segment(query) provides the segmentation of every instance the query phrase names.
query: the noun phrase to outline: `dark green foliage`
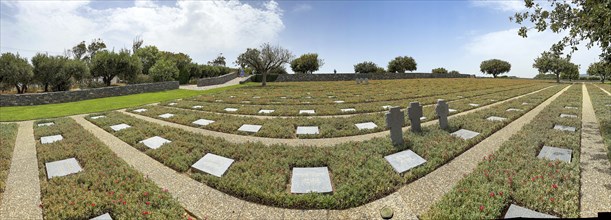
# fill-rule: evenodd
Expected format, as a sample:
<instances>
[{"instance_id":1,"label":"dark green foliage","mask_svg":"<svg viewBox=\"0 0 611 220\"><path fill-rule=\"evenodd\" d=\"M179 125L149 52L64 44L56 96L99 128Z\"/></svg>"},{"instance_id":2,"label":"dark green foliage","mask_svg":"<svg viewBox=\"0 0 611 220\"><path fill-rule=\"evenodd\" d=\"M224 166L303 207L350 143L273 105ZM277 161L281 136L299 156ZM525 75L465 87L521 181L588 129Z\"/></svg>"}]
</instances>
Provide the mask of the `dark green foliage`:
<instances>
[{"instance_id":1,"label":"dark green foliage","mask_svg":"<svg viewBox=\"0 0 611 220\"><path fill-rule=\"evenodd\" d=\"M414 71L417 69L417 65L416 61L412 57L406 56L398 56L389 62L388 67L388 72L397 73L395 72L402 73L403 73L407 71Z\"/></svg>"},{"instance_id":2,"label":"dark green foliage","mask_svg":"<svg viewBox=\"0 0 611 220\"><path fill-rule=\"evenodd\" d=\"M146 46L138 49L135 54L140 60L142 63L143 68L142 71L143 74L147 75L149 74L149 70L156 62L159 58L160 51L154 46Z\"/></svg>"},{"instance_id":3,"label":"dark green foliage","mask_svg":"<svg viewBox=\"0 0 611 220\"><path fill-rule=\"evenodd\" d=\"M560 80L560 74L563 72L571 71L574 67L572 63L570 62L569 58L561 58L559 54L555 53L547 52L548 51L541 53L541 56L537 57L534 61L533 68L537 68L540 73L551 73L556 75L556 80L559 84Z\"/></svg>"},{"instance_id":4,"label":"dark green foliage","mask_svg":"<svg viewBox=\"0 0 611 220\"><path fill-rule=\"evenodd\" d=\"M491 60L482 61L480 65L480 71L483 73L493 75L494 79L495 78L500 74L506 73L510 71L511 69L511 65L509 62L497 59L489 59Z\"/></svg>"},{"instance_id":5,"label":"dark green foliage","mask_svg":"<svg viewBox=\"0 0 611 220\"><path fill-rule=\"evenodd\" d=\"M142 65L140 61L137 56L130 55L129 50L122 50L118 53L111 51L104 50L97 53L93 58L91 62L91 75L94 77L102 77L103 82L109 87L112 79L116 76L128 81L135 79L136 76L142 72Z\"/></svg>"},{"instance_id":6,"label":"dark green foliage","mask_svg":"<svg viewBox=\"0 0 611 220\"><path fill-rule=\"evenodd\" d=\"M170 81L175 80L178 76L179 78L179 70L176 66L175 62L169 61L171 60L159 59L151 68L149 72L149 76L151 77L153 81L157 82Z\"/></svg>"},{"instance_id":7,"label":"dark green foliage","mask_svg":"<svg viewBox=\"0 0 611 220\"><path fill-rule=\"evenodd\" d=\"M607 78L611 77L611 62L598 61L600 62L593 63L590 65L587 71L588 75L593 76L598 76L602 83L604 83Z\"/></svg>"},{"instance_id":8,"label":"dark green foliage","mask_svg":"<svg viewBox=\"0 0 611 220\"><path fill-rule=\"evenodd\" d=\"M21 94L27 92L27 87L31 82L34 76L32 66L28 63L27 59L19 56L19 54L3 53L0 57L0 82L2 88L13 86L17 89L17 93Z\"/></svg>"},{"instance_id":9,"label":"dark green foliage","mask_svg":"<svg viewBox=\"0 0 611 220\"><path fill-rule=\"evenodd\" d=\"M370 61L365 61L354 65L354 69L355 73L375 73L379 71L379 67L374 63Z\"/></svg>"},{"instance_id":10,"label":"dark green foliage","mask_svg":"<svg viewBox=\"0 0 611 220\"><path fill-rule=\"evenodd\" d=\"M434 68L436 69L432 69L432 74L446 74L448 73L447 69L443 68Z\"/></svg>"},{"instance_id":11,"label":"dark green foliage","mask_svg":"<svg viewBox=\"0 0 611 220\"><path fill-rule=\"evenodd\" d=\"M310 74L314 72L319 70L320 67L324 65L324 61L323 60L318 58L318 54L314 53L308 53L302 55L298 58L294 59L290 64L292 70L296 73L308 73Z\"/></svg>"}]
</instances>

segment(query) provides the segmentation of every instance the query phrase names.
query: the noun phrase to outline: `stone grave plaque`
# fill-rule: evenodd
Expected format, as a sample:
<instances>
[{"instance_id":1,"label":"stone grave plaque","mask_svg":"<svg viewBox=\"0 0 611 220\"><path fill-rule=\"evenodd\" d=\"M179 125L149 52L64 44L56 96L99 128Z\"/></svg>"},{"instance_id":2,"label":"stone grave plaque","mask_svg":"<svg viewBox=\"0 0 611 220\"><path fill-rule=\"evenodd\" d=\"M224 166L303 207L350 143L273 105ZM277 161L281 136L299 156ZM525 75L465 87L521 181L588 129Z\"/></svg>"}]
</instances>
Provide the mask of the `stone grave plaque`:
<instances>
[{"instance_id":1,"label":"stone grave plaque","mask_svg":"<svg viewBox=\"0 0 611 220\"><path fill-rule=\"evenodd\" d=\"M335 96L328 96L328 98L335 98Z\"/></svg>"},{"instance_id":2,"label":"stone grave plaque","mask_svg":"<svg viewBox=\"0 0 611 220\"><path fill-rule=\"evenodd\" d=\"M554 129L564 131L568 131L575 132L576 130L576 128L574 127L560 125L556 125L555 124Z\"/></svg>"},{"instance_id":3,"label":"stone grave plaque","mask_svg":"<svg viewBox=\"0 0 611 220\"><path fill-rule=\"evenodd\" d=\"M525 102L523 102L522 105L529 105L529 103Z\"/></svg>"},{"instance_id":4,"label":"stone grave plaque","mask_svg":"<svg viewBox=\"0 0 611 220\"><path fill-rule=\"evenodd\" d=\"M254 133L258 132L261 129L262 125L258 125L244 124L237 130L240 131Z\"/></svg>"},{"instance_id":5,"label":"stone grave plaque","mask_svg":"<svg viewBox=\"0 0 611 220\"><path fill-rule=\"evenodd\" d=\"M262 110L258 111L259 114L269 114L274 112L275 110L260 109Z\"/></svg>"},{"instance_id":6,"label":"stone grave plaque","mask_svg":"<svg viewBox=\"0 0 611 220\"><path fill-rule=\"evenodd\" d=\"M448 109L448 111L449 113L458 112L456 109Z\"/></svg>"},{"instance_id":7,"label":"stone grave plaque","mask_svg":"<svg viewBox=\"0 0 611 220\"><path fill-rule=\"evenodd\" d=\"M492 102L496 102L498 100L492 99L489 100Z\"/></svg>"},{"instance_id":8,"label":"stone grave plaque","mask_svg":"<svg viewBox=\"0 0 611 220\"><path fill-rule=\"evenodd\" d=\"M212 175L217 177L221 177L231 165L235 160L217 155L210 153L208 153L205 155L195 163L191 167L195 169Z\"/></svg>"},{"instance_id":9,"label":"stone grave plaque","mask_svg":"<svg viewBox=\"0 0 611 220\"><path fill-rule=\"evenodd\" d=\"M339 100L335 101L334 102L334 103L341 104L341 103L345 103L345 101Z\"/></svg>"},{"instance_id":10,"label":"stone grave plaque","mask_svg":"<svg viewBox=\"0 0 611 220\"><path fill-rule=\"evenodd\" d=\"M228 97L232 98L235 98L237 96L232 96L234 95Z\"/></svg>"},{"instance_id":11,"label":"stone grave plaque","mask_svg":"<svg viewBox=\"0 0 611 220\"><path fill-rule=\"evenodd\" d=\"M299 114L315 114L315 110L299 110Z\"/></svg>"},{"instance_id":12,"label":"stone grave plaque","mask_svg":"<svg viewBox=\"0 0 611 220\"><path fill-rule=\"evenodd\" d=\"M579 117L577 115L567 114L560 114L560 117L563 118L575 118Z\"/></svg>"},{"instance_id":13,"label":"stone grave plaque","mask_svg":"<svg viewBox=\"0 0 611 220\"><path fill-rule=\"evenodd\" d=\"M204 126L208 125L216 121L204 119L199 119L191 123L199 125Z\"/></svg>"},{"instance_id":14,"label":"stone grave plaque","mask_svg":"<svg viewBox=\"0 0 611 220\"><path fill-rule=\"evenodd\" d=\"M286 99L288 97L282 96L284 97L279 97L282 99Z\"/></svg>"},{"instance_id":15,"label":"stone grave plaque","mask_svg":"<svg viewBox=\"0 0 611 220\"><path fill-rule=\"evenodd\" d=\"M480 133L464 129L461 129L453 133L452 134L452 135L463 139L466 140L470 139L474 137L475 137L480 134Z\"/></svg>"},{"instance_id":16,"label":"stone grave plaque","mask_svg":"<svg viewBox=\"0 0 611 220\"><path fill-rule=\"evenodd\" d=\"M569 106L565 106L565 109L579 109L577 107Z\"/></svg>"},{"instance_id":17,"label":"stone grave plaque","mask_svg":"<svg viewBox=\"0 0 611 220\"><path fill-rule=\"evenodd\" d=\"M174 102L173 102L172 103L168 103L169 106L173 106L178 104Z\"/></svg>"},{"instance_id":18,"label":"stone grave plaque","mask_svg":"<svg viewBox=\"0 0 611 220\"><path fill-rule=\"evenodd\" d=\"M235 108L225 108L224 111L229 112L235 112L239 109Z\"/></svg>"},{"instance_id":19,"label":"stone grave plaque","mask_svg":"<svg viewBox=\"0 0 611 220\"><path fill-rule=\"evenodd\" d=\"M534 211L514 204L511 204L507 212L504 217L505 219L510 218L557 218L557 217L550 215Z\"/></svg>"},{"instance_id":20,"label":"stone grave plaque","mask_svg":"<svg viewBox=\"0 0 611 220\"><path fill-rule=\"evenodd\" d=\"M200 105L196 105L191 107L194 109L200 109L204 107Z\"/></svg>"},{"instance_id":21,"label":"stone grave plaque","mask_svg":"<svg viewBox=\"0 0 611 220\"><path fill-rule=\"evenodd\" d=\"M52 135L54 136L49 136L41 137L41 139L40 139L42 144L47 144L62 140L63 140L63 136L61 135Z\"/></svg>"},{"instance_id":22,"label":"stone grave plaque","mask_svg":"<svg viewBox=\"0 0 611 220\"><path fill-rule=\"evenodd\" d=\"M158 136L155 136L141 141L138 143L142 143L149 148L154 149L156 149L160 147L166 143L171 143L171 141Z\"/></svg>"},{"instance_id":23,"label":"stone grave plaque","mask_svg":"<svg viewBox=\"0 0 611 220\"><path fill-rule=\"evenodd\" d=\"M395 106L386 105L381 107L385 110L388 110L393 107Z\"/></svg>"},{"instance_id":24,"label":"stone grave plaque","mask_svg":"<svg viewBox=\"0 0 611 220\"><path fill-rule=\"evenodd\" d=\"M415 153L411 150L406 150L393 154L384 157L390 164L396 172L401 173L402 173L422 164L426 162L427 161Z\"/></svg>"},{"instance_id":25,"label":"stone grave plaque","mask_svg":"<svg viewBox=\"0 0 611 220\"><path fill-rule=\"evenodd\" d=\"M374 129L378 126L373 122L367 122L363 123L358 123L354 125L360 130L370 129Z\"/></svg>"},{"instance_id":26,"label":"stone grave plaque","mask_svg":"<svg viewBox=\"0 0 611 220\"><path fill-rule=\"evenodd\" d=\"M254 96L253 99L260 99L262 97L258 96Z\"/></svg>"},{"instance_id":27,"label":"stone grave plaque","mask_svg":"<svg viewBox=\"0 0 611 220\"><path fill-rule=\"evenodd\" d=\"M54 125L54 122L50 122L46 123L41 123L36 126L40 127L45 126L50 126Z\"/></svg>"},{"instance_id":28,"label":"stone grave plaque","mask_svg":"<svg viewBox=\"0 0 611 220\"><path fill-rule=\"evenodd\" d=\"M425 116L419 118L421 119L419 120L423 121L427 119L427 117L423 117Z\"/></svg>"},{"instance_id":29,"label":"stone grave plaque","mask_svg":"<svg viewBox=\"0 0 611 220\"><path fill-rule=\"evenodd\" d=\"M137 110L133 110L133 112L140 113L147 111L147 109L135 109Z\"/></svg>"},{"instance_id":30,"label":"stone grave plaque","mask_svg":"<svg viewBox=\"0 0 611 220\"><path fill-rule=\"evenodd\" d=\"M480 105L479 104L471 103L468 105L474 107L479 107Z\"/></svg>"},{"instance_id":31,"label":"stone grave plaque","mask_svg":"<svg viewBox=\"0 0 611 220\"><path fill-rule=\"evenodd\" d=\"M111 129L115 131L119 131L127 128L129 128L132 126L123 123L121 124L119 124L110 126Z\"/></svg>"},{"instance_id":32,"label":"stone grave plaque","mask_svg":"<svg viewBox=\"0 0 611 220\"><path fill-rule=\"evenodd\" d=\"M101 115L97 116L94 116L90 118L94 120L101 118L105 118L107 116Z\"/></svg>"},{"instance_id":33,"label":"stone grave plaque","mask_svg":"<svg viewBox=\"0 0 611 220\"><path fill-rule=\"evenodd\" d=\"M307 99L311 99L313 97L309 96L304 97Z\"/></svg>"},{"instance_id":34,"label":"stone grave plaque","mask_svg":"<svg viewBox=\"0 0 611 220\"><path fill-rule=\"evenodd\" d=\"M249 101L241 101L241 103L248 104L252 103Z\"/></svg>"},{"instance_id":35,"label":"stone grave plaque","mask_svg":"<svg viewBox=\"0 0 611 220\"><path fill-rule=\"evenodd\" d=\"M523 111L523 110L515 108L510 108L506 110L507 112L516 111Z\"/></svg>"},{"instance_id":36,"label":"stone grave plaque","mask_svg":"<svg viewBox=\"0 0 611 220\"><path fill-rule=\"evenodd\" d=\"M46 170L48 179L50 179L54 177L60 177L75 173L82 171L82 169L78 162L75 158L69 158L67 159L45 163Z\"/></svg>"},{"instance_id":37,"label":"stone grave plaque","mask_svg":"<svg viewBox=\"0 0 611 220\"><path fill-rule=\"evenodd\" d=\"M465 98L462 96L457 96L457 98Z\"/></svg>"},{"instance_id":38,"label":"stone grave plaque","mask_svg":"<svg viewBox=\"0 0 611 220\"><path fill-rule=\"evenodd\" d=\"M105 213L105 214L95 217L89 220L113 220L109 213Z\"/></svg>"},{"instance_id":39,"label":"stone grave plaque","mask_svg":"<svg viewBox=\"0 0 611 220\"><path fill-rule=\"evenodd\" d=\"M570 163L571 162L572 154L572 150L548 146L543 146L543 147L538 156L537 157L541 159L555 160L557 159L566 162Z\"/></svg>"},{"instance_id":40,"label":"stone grave plaque","mask_svg":"<svg viewBox=\"0 0 611 220\"><path fill-rule=\"evenodd\" d=\"M215 100L215 102L223 102L223 100Z\"/></svg>"},{"instance_id":41,"label":"stone grave plaque","mask_svg":"<svg viewBox=\"0 0 611 220\"><path fill-rule=\"evenodd\" d=\"M292 171L291 184L291 193L311 193L309 192L327 193L332 192L332 188L329 173L327 167L322 167L302 168L294 167Z\"/></svg>"},{"instance_id":42,"label":"stone grave plaque","mask_svg":"<svg viewBox=\"0 0 611 220\"><path fill-rule=\"evenodd\" d=\"M341 112L345 112L343 113L348 112L356 112L356 109L354 108L347 108L345 109L341 109Z\"/></svg>"},{"instance_id":43,"label":"stone grave plaque","mask_svg":"<svg viewBox=\"0 0 611 220\"><path fill-rule=\"evenodd\" d=\"M319 130L318 126L298 126L296 132L296 134L300 135L309 134L319 134Z\"/></svg>"},{"instance_id":44,"label":"stone grave plaque","mask_svg":"<svg viewBox=\"0 0 611 220\"><path fill-rule=\"evenodd\" d=\"M170 113L166 113L158 116L161 118L166 118L164 119L170 118L174 116L175 115Z\"/></svg>"},{"instance_id":45,"label":"stone grave plaque","mask_svg":"<svg viewBox=\"0 0 611 220\"><path fill-rule=\"evenodd\" d=\"M507 118L495 116L491 116L485 119L488 119L486 120L493 121L502 121L507 120Z\"/></svg>"}]
</instances>

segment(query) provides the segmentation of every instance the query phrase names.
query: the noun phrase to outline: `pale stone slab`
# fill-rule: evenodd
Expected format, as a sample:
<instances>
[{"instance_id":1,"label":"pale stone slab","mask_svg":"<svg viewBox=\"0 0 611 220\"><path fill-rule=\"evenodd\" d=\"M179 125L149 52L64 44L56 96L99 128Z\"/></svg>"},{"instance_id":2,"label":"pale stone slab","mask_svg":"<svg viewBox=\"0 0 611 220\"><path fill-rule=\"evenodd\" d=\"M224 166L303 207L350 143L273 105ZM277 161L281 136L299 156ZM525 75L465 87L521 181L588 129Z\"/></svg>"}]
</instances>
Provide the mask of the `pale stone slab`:
<instances>
[{"instance_id":1,"label":"pale stone slab","mask_svg":"<svg viewBox=\"0 0 611 220\"><path fill-rule=\"evenodd\" d=\"M427 117L423 117L425 116L419 118L421 119L419 120L423 121L427 119Z\"/></svg>"},{"instance_id":2,"label":"pale stone slab","mask_svg":"<svg viewBox=\"0 0 611 220\"><path fill-rule=\"evenodd\" d=\"M335 98L335 96L328 96L328 98Z\"/></svg>"},{"instance_id":3,"label":"pale stone slab","mask_svg":"<svg viewBox=\"0 0 611 220\"><path fill-rule=\"evenodd\" d=\"M91 219L89 220L113 220L109 213L106 213L104 214Z\"/></svg>"},{"instance_id":4,"label":"pale stone slab","mask_svg":"<svg viewBox=\"0 0 611 220\"><path fill-rule=\"evenodd\" d=\"M62 140L63 140L63 136L61 135L52 135L54 136L49 136L41 137L41 139L40 139L42 144L47 144Z\"/></svg>"},{"instance_id":5,"label":"pale stone slab","mask_svg":"<svg viewBox=\"0 0 611 220\"><path fill-rule=\"evenodd\" d=\"M345 112L343 113L348 112L356 112L356 109L354 108L347 108L345 109L341 109L341 112Z\"/></svg>"},{"instance_id":6,"label":"pale stone slab","mask_svg":"<svg viewBox=\"0 0 611 220\"><path fill-rule=\"evenodd\" d=\"M169 106L173 106L178 104L174 102L173 102L172 103L168 103Z\"/></svg>"},{"instance_id":7,"label":"pale stone slab","mask_svg":"<svg viewBox=\"0 0 611 220\"><path fill-rule=\"evenodd\" d=\"M579 109L577 107L569 106L565 106L565 109Z\"/></svg>"},{"instance_id":8,"label":"pale stone slab","mask_svg":"<svg viewBox=\"0 0 611 220\"><path fill-rule=\"evenodd\" d=\"M534 211L517 205L511 204L507 212L504 217L505 219L510 218L557 218L557 217L550 215Z\"/></svg>"},{"instance_id":9,"label":"pale stone slab","mask_svg":"<svg viewBox=\"0 0 611 220\"><path fill-rule=\"evenodd\" d=\"M299 114L315 114L315 110L299 110Z\"/></svg>"},{"instance_id":10,"label":"pale stone slab","mask_svg":"<svg viewBox=\"0 0 611 220\"><path fill-rule=\"evenodd\" d=\"M507 118L495 116L491 116L485 119L488 119L486 120L493 121L503 121L507 120Z\"/></svg>"},{"instance_id":11,"label":"pale stone slab","mask_svg":"<svg viewBox=\"0 0 611 220\"><path fill-rule=\"evenodd\" d=\"M318 126L298 126L296 132L296 134L300 135L311 134L309 135L315 134L319 134L319 130Z\"/></svg>"},{"instance_id":12,"label":"pale stone slab","mask_svg":"<svg viewBox=\"0 0 611 220\"><path fill-rule=\"evenodd\" d=\"M538 156L537 157L541 159L545 159L554 160L558 159L558 160L570 163L571 162L572 154L572 150L548 146L543 146L543 147Z\"/></svg>"},{"instance_id":13,"label":"pale stone slab","mask_svg":"<svg viewBox=\"0 0 611 220\"><path fill-rule=\"evenodd\" d=\"M479 107L480 105L481 104L470 103L469 105L473 107Z\"/></svg>"},{"instance_id":14,"label":"pale stone slab","mask_svg":"<svg viewBox=\"0 0 611 220\"><path fill-rule=\"evenodd\" d=\"M94 120L101 118L105 118L107 116L101 115L99 116L94 116L90 118Z\"/></svg>"},{"instance_id":15,"label":"pale stone slab","mask_svg":"<svg viewBox=\"0 0 611 220\"><path fill-rule=\"evenodd\" d=\"M235 160L217 155L211 153L207 153L207 154L196 162L191 167L200 171L210 174L214 176L221 177L231 165Z\"/></svg>"},{"instance_id":16,"label":"pale stone slab","mask_svg":"<svg viewBox=\"0 0 611 220\"><path fill-rule=\"evenodd\" d=\"M241 101L241 103L250 104L252 102L248 101Z\"/></svg>"},{"instance_id":17,"label":"pale stone slab","mask_svg":"<svg viewBox=\"0 0 611 220\"><path fill-rule=\"evenodd\" d=\"M523 102L522 105L529 105L529 103L525 102Z\"/></svg>"},{"instance_id":18,"label":"pale stone slab","mask_svg":"<svg viewBox=\"0 0 611 220\"><path fill-rule=\"evenodd\" d=\"M575 118L579 117L577 115L567 114L560 114L560 117L563 118Z\"/></svg>"},{"instance_id":19,"label":"pale stone slab","mask_svg":"<svg viewBox=\"0 0 611 220\"><path fill-rule=\"evenodd\" d=\"M260 99L262 97L258 96L253 96L253 99Z\"/></svg>"},{"instance_id":20,"label":"pale stone slab","mask_svg":"<svg viewBox=\"0 0 611 220\"><path fill-rule=\"evenodd\" d=\"M236 108L225 108L224 111L229 112L235 112L239 110Z\"/></svg>"},{"instance_id":21,"label":"pale stone slab","mask_svg":"<svg viewBox=\"0 0 611 220\"><path fill-rule=\"evenodd\" d=\"M494 99L490 99L491 102L496 102L498 100Z\"/></svg>"},{"instance_id":22,"label":"pale stone slab","mask_svg":"<svg viewBox=\"0 0 611 220\"><path fill-rule=\"evenodd\" d=\"M262 110L258 111L259 114L269 114L274 112L275 110L260 109Z\"/></svg>"},{"instance_id":23,"label":"pale stone slab","mask_svg":"<svg viewBox=\"0 0 611 220\"><path fill-rule=\"evenodd\" d=\"M215 100L215 102L223 102L223 100Z\"/></svg>"},{"instance_id":24,"label":"pale stone slab","mask_svg":"<svg viewBox=\"0 0 611 220\"><path fill-rule=\"evenodd\" d=\"M322 167L302 168L294 167L293 170L291 180L291 193L308 193L313 192L324 193L333 192L332 187L328 169L327 167Z\"/></svg>"},{"instance_id":25,"label":"pale stone slab","mask_svg":"<svg viewBox=\"0 0 611 220\"><path fill-rule=\"evenodd\" d=\"M388 110L393 107L395 106L386 105L381 107L385 110Z\"/></svg>"},{"instance_id":26,"label":"pale stone slab","mask_svg":"<svg viewBox=\"0 0 611 220\"><path fill-rule=\"evenodd\" d=\"M334 101L334 103L341 104L341 103L345 103L345 101L341 100L336 100L338 101Z\"/></svg>"},{"instance_id":27,"label":"pale stone slab","mask_svg":"<svg viewBox=\"0 0 611 220\"><path fill-rule=\"evenodd\" d=\"M133 110L133 112L140 113L147 111L147 109L135 109L137 110Z\"/></svg>"},{"instance_id":28,"label":"pale stone slab","mask_svg":"<svg viewBox=\"0 0 611 220\"><path fill-rule=\"evenodd\" d=\"M396 172L401 173L402 173L422 164L426 162L427 161L415 153L411 150L406 150L393 154L384 157L390 164Z\"/></svg>"},{"instance_id":29,"label":"pale stone slab","mask_svg":"<svg viewBox=\"0 0 611 220\"><path fill-rule=\"evenodd\" d=\"M161 118L166 118L164 119L170 118L174 116L175 115L170 113L166 113L158 116Z\"/></svg>"},{"instance_id":30,"label":"pale stone slab","mask_svg":"<svg viewBox=\"0 0 611 220\"><path fill-rule=\"evenodd\" d=\"M457 96L457 98L465 98L462 96Z\"/></svg>"},{"instance_id":31,"label":"pale stone slab","mask_svg":"<svg viewBox=\"0 0 611 220\"><path fill-rule=\"evenodd\" d=\"M50 179L54 177L60 177L75 173L82 171L82 169L78 162L75 158L69 158L63 160L45 163L46 170L48 179Z\"/></svg>"},{"instance_id":32,"label":"pale stone slab","mask_svg":"<svg viewBox=\"0 0 611 220\"><path fill-rule=\"evenodd\" d=\"M515 108L510 108L506 110L507 112L516 111L523 111L523 110Z\"/></svg>"},{"instance_id":33,"label":"pale stone slab","mask_svg":"<svg viewBox=\"0 0 611 220\"><path fill-rule=\"evenodd\" d=\"M199 125L204 126L208 125L216 121L204 119L199 119L191 123Z\"/></svg>"},{"instance_id":34,"label":"pale stone slab","mask_svg":"<svg viewBox=\"0 0 611 220\"><path fill-rule=\"evenodd\" d=\"M54 125L54 122L50 122L46 123L41 123L36 126L40 127L45 126L50 126Z\"/></svg>"},{"instance_id":35,"label":"pale stone slab","mask_svg":"<svg viewBox=\"0 0 611 220\"><path fill-rule=\"evenodd\" d=\"M191 107L194 109L200 109L204 107L200 105L196 105Z\"/></svg>"},{"instance_id":36,"label":"pale stone slab","mask_svg":"<svg viewBox=\"0 0 611 220\"><path fill-rule=\"evenodd\" d=\"M480 134L480 133L464 129L461 129L453 133L452 134L452 135L463 139L466 140L470 139L474 137L475 137Z\"/></svg>"},{"instance_id":37,"label":"pale stone slab","mask_svg":"<svg viewBox=\"0 0 611 220\"><path fill-rule=\"evenodd\" d=\"M354 125L360 130L370 129L374 129L378 127L377 126L374 122L367 122L363 123L358 123Z\"/></svg>"},{"instance_id":38,"label":"pale stone slab","mask_svg":"<svg viewBox=\"0 0 611 220\"><path fill-rule=\"evenodd\" d=\"M167 143L171 143L171 141L158 136L155 136L141 141L138 143L142 143L149 148L154 149L156 149Z\"/></svg>"},{"instance_id":39,"label":"pale stone slab","mask_svg":"<svg viewBox=\"0 0 611 220\"><path fill-rule=\"evenodd\" d=\"M121 124L119 124L110 126L111 129L115 131L119 131L127 128L129 128L132 126L123 123Z\"/></svg>"},{"instance_id":40,"label":"pale stone slab","mask_svg":"<svg viewBox=\"0 0 611 220\"><path fill-rule=\"evenodd\" d=\"M574 132L577 130L575 129L577 128L568 126L560 125L556 125L555 124L554 129L564 131L569 131Z\"/></svg>"},{"instance_id":41,"label":"pale stone slab","mask_svg":"<svg viewBox=\"0 0 611 220\"><path fill-rule=\"evenodd\" d=\"M244 124L237 130L240 131L255 133L259 131L261 129L262 125L258 125Z\"/></svg>"},{"instance_id":42,"label":"pale stone slab","mask_svg":"<svg viewBox=\"0 0 611 220\"><path fill-rule=\"evenodd\" d=\"M283 99L286 99L288 97L283 97L285 96L279 98Z\"/></svg>"},{"instance_id":43,"label":"pale stone slab","mask_svg":"<svg viewBox=\"0 0 611 220\"><path fill-rule=\"evenodd\" d=\"M456 109L448 109L448 111L449 113L458 112Z\"/></svg>"}]
</instances>

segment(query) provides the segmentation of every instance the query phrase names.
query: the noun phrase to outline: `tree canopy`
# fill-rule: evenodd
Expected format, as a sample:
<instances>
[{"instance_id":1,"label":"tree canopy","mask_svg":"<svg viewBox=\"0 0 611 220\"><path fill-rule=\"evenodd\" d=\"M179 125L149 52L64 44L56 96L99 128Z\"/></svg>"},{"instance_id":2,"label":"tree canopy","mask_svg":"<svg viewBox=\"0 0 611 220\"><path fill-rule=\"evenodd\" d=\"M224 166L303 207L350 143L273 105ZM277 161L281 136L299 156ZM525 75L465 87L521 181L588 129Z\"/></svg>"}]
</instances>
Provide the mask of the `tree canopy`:
<instances>
[{"instance_id":1,"label":"tree canopy","mask_svg":"<svg viewBox=\"0 0 611 220\"><path fill-rule=\"evenodd\" d=\"M19 56L19 54L3 53L0 57L0 83L15 86L17 90L17 93L21 94L27 92L27 87L31 82L34 75L32 66L29 64L27 59Z\"/></svg>"},{"instance_id":2,"label":"tree canopy","mask_svg":"<svg viewBox=\"0 0 611 220\"><path fill-rule=\"evenodd\" d=\"M160 53L156 46L147 46L140 48L136 51L135 55L139 58L142 63L142 73L146 75L150 74L149 73L149 69L156 63L159 58L159 53Z\"/></svg>"},{"instance_id":3,"label":"tree canopy","mask_svg":"<svg viewBox=\"0 0 611 220\"><path fill-rule=\"evenodd\" d=\"M103 82L108 86L110 86L112 79L117 76L123 79L127 80L134 79L142 70L142 64L136 56L131 56L128 50L122 50L118 53L111 51L101 51L96 54L93 58L91 62L91 75L94 77L102 77Z\"/></svg>"},{"instance_id":4,"label":"tree canopy","mask_svg":"<svg viewBox=\"0 0 611 220\"><path fill-rule=\"evenodd\" d=\"M257 73L262 74L262 86L265 86L267 81L267 74L272 70L277 69L288 63L293 57L292 53L286 49L279 46L273 46L268 43L266 43L262 45L261 44L260 49L253 48L249 48L243 53L239 55L235 63L242 67L246 67L254 69Z\"/></svg>"},{"instance_id":5,"label":"tree canopy","mask_svg":"<svg viewBox=\"0 0 611 220\"><path fill-rule=\"evenodd\" d=\"M598 62L592 63L589 67L587 71L588 75L595 76L599 76L601 80L602 83L611 76L611 63L600 61Z\"/></svg>"},{"instance_id":6,"label":"tree canopy","mask_svg":"<svg viewBox=\"0 0 611 220\"><path fill-rule=\"evenodd\" d=\"M571 81L574 80L579 79L579 67L577 64L571 63L569 62L565 68L562 71L560 75L561 78L563 79L567 79Z\"/></svg>"},{"instance_id":7,"label":"tree canopy","mask_svg":"<svg viewBox=\"0 0 611 220\"><path fill-rule=\"evenodd\" d=\"M168 60L164 59L160 59L152 66L150 70L150 74L149 74L153 80L153 81L158 82L169 81L173 80L177 78L179 74L179 70L176 66L175 62Z\"/></svg>"},{"instance_id":8,"label":"tree canopy","mask_svg":"<svg viewBox=\"0 0 611 220\"><path fill-rule=\"evenodd\" d=\"M379 71L380 71L379 67L374 63L370 61L365 61L354 65L354 69L355 73L375 73Z\"/></svg>"},{"instance_id":9,"label":"tree canopy","mask_svg":"<svg viewBox=\"0 0 611 220\"><path fill-rule=\"evenodd\" d=\"M407 71L415 71L417 68L417 64L415 60L411 57L407 56L398 56L389 62L388 67L388 72L397 73L404 73Z\"/></svg>"},{"instance_id":10,"label":"tree canopy","mask_svg":"<svg viewBox=\"0 0 611 220\"><path fill-rule=\"evenodd\" d=\"M432 69L432 74L447 74L448 72L448 70L444 68L434 68L436 69Z\"/></svg>"},{"instance_id":11,"label":"tree canopy","mask_svg":"<svg viewBox=\"0 0 611 220\"><path fill-rule=\"evenodd\" d=\"M213 60L208 62L208 65L217 66L226 66L226 59L221 53Z\"/></svg>"},{"instance_id":12,"label":"tree canopy","mask_svg":"<svg viewBox=\"0 0 611 220\"><path fill-rule=\"evenodd\" d=\"M324 65L324 60L318 58L318 54L314 53L306 53L308 54L304 54L290 62L290 66L292 70L296 73L312 73L319 70L320 67Z\"/></svg>"},{"instance_id":13,"label":"tree canopy","mask_svg":"<svg viewBox=\"0 0 611 220\"><path fill-rule=\"evenodd\" d=\"M480 65L480 71L483 73L493 75L494 78L501 74L509 72L511 69L511 65L509 62L497 59L489 59L491 60L482 61Z\"/></svg>"},{"instance_id":14,"label":"tree canopy","mask_svg":"<svg viewBox=\"0 0 611 220\"><path fill-rule=\"evenodd\" d=\"M566 72L570 70L574 64L571 63L569 58L560 57L560 55L556 53L545 51L538 57L534 61L533 68L537 68L540 73L551 73L556 75L556 81L560 83L560 75L562 72Z\"/></svg>"}]
</instances>

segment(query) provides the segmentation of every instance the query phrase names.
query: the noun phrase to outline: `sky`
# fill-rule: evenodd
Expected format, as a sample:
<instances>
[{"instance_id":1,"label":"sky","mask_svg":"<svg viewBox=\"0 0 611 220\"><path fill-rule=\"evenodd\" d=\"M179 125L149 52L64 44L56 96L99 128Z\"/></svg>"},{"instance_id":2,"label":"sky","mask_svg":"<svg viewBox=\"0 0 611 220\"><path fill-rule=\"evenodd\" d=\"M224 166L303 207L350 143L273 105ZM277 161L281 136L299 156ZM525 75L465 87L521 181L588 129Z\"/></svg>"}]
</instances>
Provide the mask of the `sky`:
<instances>
[{"instance_id":1,"label":"sky","mask_svg":"<svg viewBox=\"0 0 611 220\"><path fill-rule=\"evenodd\" d=\"M523 38L517 35L519 25L509 21L510 16L525 9L522 1L502 0L495 1L471 0L405 0L383 1L366 0L312 1L291 1L285 0L265 1L67 1L8 1L2 0L0 4L0 51L17 53L29 59L38 52L60 55L83 40L89 43L92 39L101 38L111 50L130 48L134 39L139 38L144 40L144 45L155 45L161 50L186 53L196 62L204 64L222 53L231 67L237 56L248 48L256 48L265 43L280 46L289 50L296 56L306 53L318 53L325 63L317 73L344 72L354 72L354 64L369 60L386 69L389 61L398 56L412 56L417 62L417 72L429 72L434 68L441 67L463 73L484 76L479 70L480 61L494 58L509 61L513 66L507 75L531 78L539 72L532 67L533 60L565 35L550 32L529 32L529 38ZM580 73L585 74L588 66L599 59L600 49L596 47L588 49L584 43L572 57L572 62L580 65ZM287 64L287 71L292 72Z\"/></svg>"}]
</instances>

